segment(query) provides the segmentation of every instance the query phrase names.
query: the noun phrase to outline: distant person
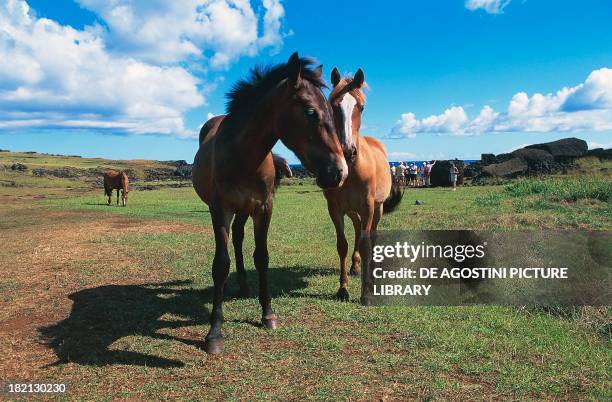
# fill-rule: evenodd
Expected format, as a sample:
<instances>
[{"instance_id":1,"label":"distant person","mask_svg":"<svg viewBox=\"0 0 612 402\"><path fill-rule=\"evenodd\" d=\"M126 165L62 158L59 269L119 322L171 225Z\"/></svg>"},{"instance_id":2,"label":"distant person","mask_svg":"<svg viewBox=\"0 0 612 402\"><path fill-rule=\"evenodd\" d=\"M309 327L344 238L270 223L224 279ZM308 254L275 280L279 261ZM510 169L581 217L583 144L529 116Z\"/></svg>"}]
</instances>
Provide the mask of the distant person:
<instances>
[{"instance_id":1,"label":"distant person","mask_svg":"<svg viewBox=\"0 0 612 402\"><path fill-rule=\"evenodd\" d=\"M395 177L396 175L396 167L395 165L391 165L390 170L391 168L391 173L392 177Z\"/></svg>"},{"instance_id":2,"label":"distant person","mask_svg":"<svg viewBox=\"0 0 612 402\"><path fill-rule=\"evenodd\" d=\"M432 169L436 162L437 161L434 161L430 162L426 162L424 167L425 185L427 186L431 186L431 173Z\"/></svg>"},{"instance_id":3,"label":"distant person","mask_svg":"<svg viewBox=\"0 0 612 402\"><path fill-rule=\"evenodd\" d=\"M418 166L416 163L412 163L411 168L410 168L413 185L415 187L419 186L418 185Z\"/></svg>"},{"instance_id":4,"label":"distant person","mask_svg":"<svg viewBox=\"0 0 612 402\"><path fill-rule=\"evenodd\" d=\"M404 185L404 174L405 168L402 161L396 168L396 177L401 185Z\"/></svg>"},{"instance_id":5,"label":"distant person","mask_svg":"<svg viewBox=\"0 0 612 402\"><path fill-rule=\"evenodd\" d=\"M425 181L424 166L419 165L417 174L419 185L419 186L423 186L425 185Z\"/></svg>"},{"instance_id":6,"label":"distant person","mask_svg":"<svg viewBox=\"0 0 612 402\"><path fill-rule=\"evenodd\" d=\"M459 172L459 171L453 162L452 164L451 162L450 170L449 175L450 173L450 180L452 184L453 190L454 191L456 191L456 187L457 179Z\"/></svg>"}]
</instances>

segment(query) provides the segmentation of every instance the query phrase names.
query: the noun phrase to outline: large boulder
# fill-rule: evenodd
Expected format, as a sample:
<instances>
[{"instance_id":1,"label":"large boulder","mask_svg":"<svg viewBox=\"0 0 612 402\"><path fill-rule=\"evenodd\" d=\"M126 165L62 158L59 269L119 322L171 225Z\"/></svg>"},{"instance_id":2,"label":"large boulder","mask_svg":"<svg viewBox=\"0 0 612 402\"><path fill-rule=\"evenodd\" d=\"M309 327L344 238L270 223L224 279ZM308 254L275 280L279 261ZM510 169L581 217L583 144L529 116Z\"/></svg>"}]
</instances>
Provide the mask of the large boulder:
<instances>
[{"instance_id":1,"label":"large boulder","mask_svg":"<svg viewBox=\"0 0 612 402\"><path fill-rule=\"evenodd\" d=\"M27 170L27 166L23 164L18 162L14 162L11 166L11 170L23 172L23 171Z\"/></svg>"},{"instance_id":2,"label":"large boulder","mask_svg":"<svg viewBox=\"0 0 612 402\"><path fill-rule=\"evenodd\" d=\"M587 151L586 156L593 156L598 158L601 160L612 160L612 149L595 148L591 150Z\"/></svg>"},{"instance_id":3,"label":"large boulder","mask_svg":"<svg viewBox=\"0 0 612 402\"><path fill-rule=\"evenodd\" d=\"M451 163L455 165L459 171L457 179L457 184L463 184L464 174L464 162L461 160L444 160L440 161L436 161L431 171L430 179L432 186L451 186L452 184L450 180L450 173Z\"/></svg>"},{"instance_id":4,"label":"large boulder","mask_svg":"<svg viewBox=\"0 0 612 402\"><path fill-rule=\"evenodd\" d=\"M490 165L486 166L482 168L483 175L488 176L509 178L518 176L526 172L529 167L527 163L522 159L518 157L515 157L511 159L504 162Z\"/></svg>"},{"instance_id":5,"label":"large boulder","mask_svg":"<svg viewBox=\"0 0 612 402\"><path fill-rule=\"evenodd\" d=\"M482 166L486 166L492 164L497 163L496 160L496 156L493 154L481 154L481 164Z\"/></svg>"},{"instance_id":6,"label":"large boulder","mask_svg":"<svg viewBox=\"0 0 612 402\"><path fill-rule=\"evenodd\" d=\"M522 159L523 161L527 163L530 168L536 167L546 163L553 162L554 158L550 153L544 150L535 148L523 148L514 151L511 153L513 157Z\"/></svg>"},{"instance_id":7,"label":"large boulder","mask_svg":"<svg viewBox=\"0 0 612 402\"><path fill-rule=\"evenodd\" d=\"M565 162L569 162L578 157L585 155L588 151L588 147L586 141L576 138L564 138L556 141L545 143L530 145L524 148L529 149L538 149L543 150L551 154L556 161Z\"/></svg>"}]
</instances>

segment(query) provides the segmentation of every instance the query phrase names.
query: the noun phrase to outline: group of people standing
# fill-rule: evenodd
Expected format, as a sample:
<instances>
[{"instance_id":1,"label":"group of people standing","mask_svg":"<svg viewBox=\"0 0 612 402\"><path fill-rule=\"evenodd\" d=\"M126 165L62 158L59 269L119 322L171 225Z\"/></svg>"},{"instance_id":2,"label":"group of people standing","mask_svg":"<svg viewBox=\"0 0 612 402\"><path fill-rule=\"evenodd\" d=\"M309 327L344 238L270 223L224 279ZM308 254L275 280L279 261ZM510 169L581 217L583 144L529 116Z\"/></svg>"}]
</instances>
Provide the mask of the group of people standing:
<instances>
[{"instance_id":1,"label":"group of people standing","mask_svg":"<svg viewBox=\"0 0 612 402\"><path fill-rule=\"evenodd\" d=\"M430 180L431 170L437 161L433 161L431 162L424 162L422 166L415 163L407 163L401 162L397 165L391 165L391 173L401 185L417 187L424 186L430 186L431 184Z\"/></svg>"},{"instance_id":2,"label":"group of people standing","mask_svg":"<svg viewBox=\"0 0 612 402\"><path fill-rule=\"evenodd\" d=\"M436 162L435 160L430 162L425 162L421 165L413 162L409 163L400 162L399 164L390 166L392 176L403 186L421 187L422 186L431 186L431 172ZM451 163L449 174L449 179L452 184L453 190L456 190L456 185L459 171L455 165Z\"/></svg>"}]
</instances>

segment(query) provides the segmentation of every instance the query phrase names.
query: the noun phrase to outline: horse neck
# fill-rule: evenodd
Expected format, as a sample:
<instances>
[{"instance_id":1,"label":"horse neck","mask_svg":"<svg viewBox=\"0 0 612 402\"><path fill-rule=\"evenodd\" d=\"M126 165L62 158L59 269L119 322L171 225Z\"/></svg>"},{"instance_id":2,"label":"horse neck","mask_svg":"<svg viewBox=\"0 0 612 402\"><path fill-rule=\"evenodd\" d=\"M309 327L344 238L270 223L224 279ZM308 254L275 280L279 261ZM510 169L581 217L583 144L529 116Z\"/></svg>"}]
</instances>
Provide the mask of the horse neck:
<instances>
[{"instance_id":1,"label":"horse neck","mask_svg":"<svg viewBox=\"0 0 612 402\"><path fill-rule=\"evenodd\" d=\"M276 102L272 102L272 96L266 96L260 103L245 125L240 129L233 142L232 149L236 157L240 158L245 171L255 171L261 164L269 154L279 138L277 127L277 121L279 117Z\"/></svg>"}]
</instances>

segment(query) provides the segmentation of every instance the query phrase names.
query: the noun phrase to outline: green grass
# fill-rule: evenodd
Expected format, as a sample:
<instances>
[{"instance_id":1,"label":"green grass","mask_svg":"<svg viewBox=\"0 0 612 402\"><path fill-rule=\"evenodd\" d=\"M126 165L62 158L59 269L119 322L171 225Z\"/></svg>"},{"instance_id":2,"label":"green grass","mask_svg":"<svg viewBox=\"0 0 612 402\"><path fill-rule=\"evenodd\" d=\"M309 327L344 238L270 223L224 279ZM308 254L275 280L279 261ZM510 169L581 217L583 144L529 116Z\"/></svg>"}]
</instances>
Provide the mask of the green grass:
<instances>
[{"instance_id":1,"label":"green grass","mask_svg":"<svg viewBox=\"0 0 612 402\"><path fill-rule=\"evenodd\" d=\"M560 201L575 202L579 200L597 200L605 202L612 202L612 180L601 179L582 177L576 178L531 179L522 179L506 186L506 191L515 197L524 197L532 195L540 195L545 199L552 201Z\"/></svg>"},{"instance_id":2,"label":"green grass","mask_svg":"<svg viewBox=\"0 0 612 402\"><path fill-rule=\"evenodd\" d=\"M234 274L230 275L227 291L229 299L225 306L227 347L234 359L217 366L216 378L237 378L235 382L222 382L218 396L225 398L241 398L246 391L253 398L293 397L310 399L349 398L369 398L370 394L360 393L364 382L381 381L389 387L400 387L405 392L432 398L487 393L521 398L539 396L563 398L570 395L604 399L609 397L610 350L594 330L575 321L544 314L521 313L511 308L493 307L430 307L408 308L390 306L365 309L354 303L344 304L332 300L338 283L334 229L328 217L322 193L314 186L282 186L275 198L275 208L269 240L273 304L282 321L281 329L268 334L244 322L257 321L259 309L256 299L235 299L237 288ZM501 214L518 217L527 213L514 211L513 199L503 187L476 187L452 192L447 189L407 190L399 211L384 217L381 226L411 228L468 227L499 229L495 216ZM171 267L173 279L189 281L188 288L206 289L210 298L210 266L215 246L209 229L200 233L145 234L124 236L120 241L155 262L149 268ZM98 194L49 202L53 207L91 210L145 219L169 219L210 227L208 209L189 188L134 192L128 208L95 205L104 199ZM172 359L173 342L156 342L148 336L141 336L130 348ZM150 396L175 389L173 385L151 382L140 394L125 390L126 395ZM283 381L277 371L261 369L264 364L277 365L293 386L286 388L272 385ZM274 345L274 350L263 356L254 345L264 341ZM247 256L250 287L256 289L258 280ZM245 240L245 257L253 252L252 238L248 234ZM350 291L353 297L359 294L359 280L351 280ZM254 394L247 387L257 383L269 384ZM207 328L203 321L192 330L204 334ZM529 221L518 220L518 227L529 228ZM316 392L306 392L309 383L316 384ZM424 201L423 206L412 205L415 198ZM187 358L188 369L199 364ZM346 228L351 244L353 231ZM183 309L181 301L177 301L177 310ZM562 226L563 219L552 223ZM610 220L602 223L610 228ZM253 230L249 222L247 234Z\"/></svg>"},{"instance_id":3,"label":"green grass","mask_svg":"<svg viewBox=\"0 0 612 402\"><path fill-rule=\"evenodd\" d=\"M133 170L137 177L144 177L144 170L158 168L175 168L171 165L168 165L162 162L145 160L110 160L99 158L83 158L76 156L59 156L44 154L16 152L0 152L0 167L5 166L9 166L13 163L18 162L26 165L29 169L21 175L31 175L33 169L38 168L54 169L66 167L81 169L91 169L95 168L108 169L116 169L120 170L129 169Z\"/></svg>"},{"instance_id":4,"label":"green grass","mask_svg":"<svg viewBox=\"0 0 612 402\"><path fill-rule=\"evenodd\" d=\"M206 356L198 343L207 331L212 287L211 268L214 246L208 207L199 200L192 188L164 188L152 191L131 191L128 207L106 206L102 190L63 193L62 198L28 201L38 207L108 218L117 217L191 224L191 231L115 234L112 229L96 242L103 250L120 245L124 257L137 262L136 270L174 283L147 284L133 279L107 280L108 275L121 276L110 263L103 266L94 256L74 267L61 266L59 272L77 276L81 289L71 294L72 311L49 332L61 345L56 351L69 355L71 363L43 369L37 375L69 382L74 398L93 399L131 398L140 399L218 399L245 400L268 399L342 400L379 399L611 399L612 354L608 337L575 317L496 306L444 307L361 306L356 302L360 280L350 278L351 303L339 303L333 297L339 285L334 231L321 190L312 185L281 186L275 197L273 217L269 235L271 292L281 328L267 332L255 325L261 315L257 298L237 299L236 273L232 267L226 291L225 316L226 352L220 357ZM447 188L407 189L398 211L383 217L380 229L466 229L521 230L541 227L553 229L580 228L611 230L610 199L597 195L609 191L609 183L586 179L583 187L572 178L561 178L543 182L523 181L504 186L463 187L454 192ZM249 220L246 230L244 253L251 290L257 290L257 276L250 257L253 251L252 224ZM28 290L28 285L8 278L0 283L0 295L7 303ZM3 228L15 230L40 224L30 214L11 215ZM42 194L67 183L34 181L23 185L31 194ZM347 219L347 238L352 245L352 227ZM583 197L599 201L580 205ZM12 194L5 186L0 195Z\"/></svg>"}]
</instances>

